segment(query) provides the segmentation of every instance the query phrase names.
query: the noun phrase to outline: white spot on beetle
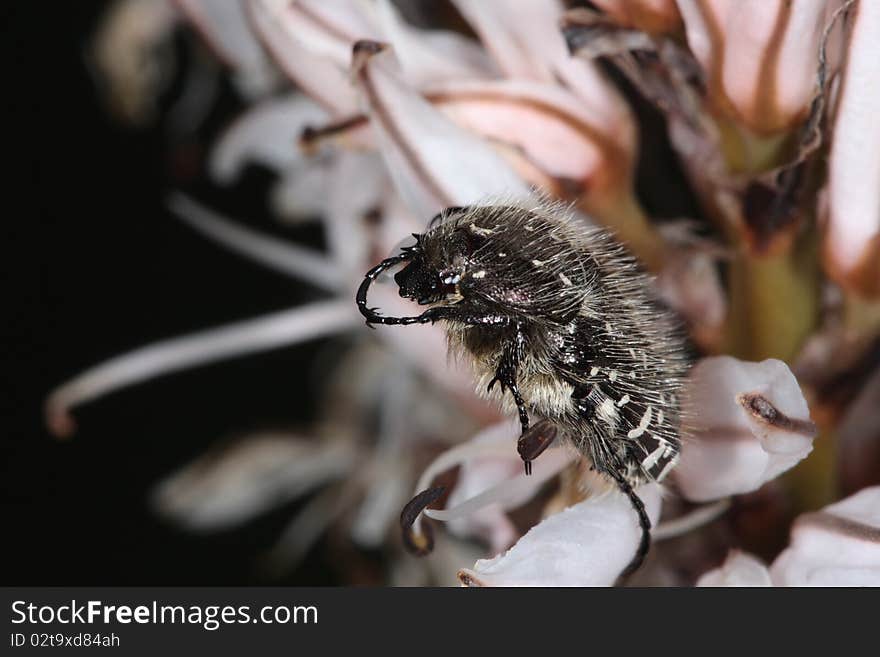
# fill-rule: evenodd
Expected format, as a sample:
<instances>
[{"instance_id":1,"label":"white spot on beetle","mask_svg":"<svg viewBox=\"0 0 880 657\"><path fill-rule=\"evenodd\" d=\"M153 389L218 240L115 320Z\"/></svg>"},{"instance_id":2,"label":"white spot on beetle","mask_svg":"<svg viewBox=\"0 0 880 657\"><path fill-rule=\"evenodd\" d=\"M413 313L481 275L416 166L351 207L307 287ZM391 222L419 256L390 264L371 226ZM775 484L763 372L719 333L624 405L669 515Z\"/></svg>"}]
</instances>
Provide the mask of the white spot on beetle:
<instances>
[{"instance_id":1,"label":"white spot on beetle","mask_svg":"<svg viewBox=\"0 0 880 657\"><path fill-rule=\"evenodd\" d=\"M679 455L677 453L673 458L669 460L660 473L656 478L656 481L661 481L677 463L679 459Z\"/></svg>"},{"instance_id":2,"label":"white spot on beetle","mask_svg":"<svg viewBox=\"0 0 880 657\"><path fill-rule=\"evenodd\" d=\"M590 376L596 376L599 372L600 371L598 367L592 367L590 371Z\"/></svg>"},{"instance_id":3,"label":"white spot on beetle","mask_svg":"<svg viewBox=\"0 0 880 657\"><path fill-rule=\"evenodd\" d=\"M652 406L648 405L646 410L639 423L638 427L629 431L627 435L630 439L636 438L642 435L646 430L650 424L652 413Z\"/></svg>"},{"instance_id":4,"label":"white spot on beetle","mask_svg":"<svg viewBox=\"0 0 880 657\"><path fill-rule=\"evenodd\" d=\"M646 470L650 470L658 463L660 459L664 454L665 450L665 446L661 446L652 451L641 463L642 467Z\"/></svg>"},{"instance_id":5,"label":"white spot on beetle","mask_svg":"<svg viewBox=\"0 0 880 657\"><path fill-rule=\"evenodd\" d=\"M621 398L617 403L618 407L622 407L626 405L630 401L630 397L628 394L624 394Z\"/></svg>"},{"instance_id":6,"label":"white spot on beetle","mask_svg":"<svg viewBox=\"0 0 880 657\"><path fill-rule=\"evenodd\" d=\"M618 415L614 402L611 399L607 398L599 405L597 414L607 423L612 426L616 426Z\"/></svg>"},{"instance_id":7,"label":"white spot on beetle","mask_svg":"<svg viewBox=\"0 0 880 657\"><path fill-rule=\"evenodd\" d=\"M493 230L487 228L483 228L476 225L472 223L469 228L472 233L477 234L483 236L487 236L492 234Z\"/></svg>"},{"instance_id":8,"label":"white spot on beetle","mask_svg":"<svg viewBox=\"0 0 880 657\"><path fill-rule=\"evenodd\" d=\"M481 279L485 277L486 276L486 272L485 270L481 270L472 274L472 278L477 279Z\"/></svg>"}]
</instances>

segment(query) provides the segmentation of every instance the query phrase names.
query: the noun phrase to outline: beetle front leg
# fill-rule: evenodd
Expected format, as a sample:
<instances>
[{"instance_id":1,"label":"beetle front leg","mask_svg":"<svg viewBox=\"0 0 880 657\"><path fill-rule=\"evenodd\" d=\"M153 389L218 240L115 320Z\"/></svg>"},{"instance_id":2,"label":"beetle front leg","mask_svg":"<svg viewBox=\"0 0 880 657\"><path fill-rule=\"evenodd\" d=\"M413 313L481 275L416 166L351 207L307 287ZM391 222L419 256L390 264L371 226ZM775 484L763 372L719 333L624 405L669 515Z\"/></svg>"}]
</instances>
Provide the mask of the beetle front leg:
<instances>
[{"instance_id":1,"label":"beetle front leg","mask_svg":"<svg viewBox=\"0 0 880 657\"><path fill-rule=\"evenodd\" d=\"M510 390L518 410L523 434L529 429L530 424L529 415L517 384L517 373L521 354L525 345L525 335L518 323L514 337L505 344L494 376L487 386L487 391L491 391L497 381L500 385L502 392Z\"/></svg>"},{"instance_id":2,"label":"beetle front leg","mask_svg":"<svg viewBox=\"0 0 880 657\"><path fill-rule=\"evenodd\" d=\"M517 323L515 335L504 347L501 358L496 370L495 375L488 385L487 390L491 391L497 381L500 385L502 391L509 390L515 402L518 411L521 427L521 436L518 442L518 451L524 462L525 471L527 475L531 474L531 463L552 441L555 436L555 426L551 434L543 422L536 425L535 430L530 429L530 420L528 410L517 383L517 376L520 359L526 343L526 336L521 324Z\"/></svg>"}]
</instances>

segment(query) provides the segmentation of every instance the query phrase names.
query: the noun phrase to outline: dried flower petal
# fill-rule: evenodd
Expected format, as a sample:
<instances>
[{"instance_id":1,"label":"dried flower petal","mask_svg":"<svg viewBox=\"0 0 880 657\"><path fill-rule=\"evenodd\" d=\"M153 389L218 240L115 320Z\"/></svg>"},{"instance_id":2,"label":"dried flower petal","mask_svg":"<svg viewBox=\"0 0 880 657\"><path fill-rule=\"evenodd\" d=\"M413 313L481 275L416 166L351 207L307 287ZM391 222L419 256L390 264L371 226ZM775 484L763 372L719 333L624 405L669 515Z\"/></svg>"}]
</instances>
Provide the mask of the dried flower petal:
<instances>
[{"instance_id":1,"label":"dried flower petal","mask_svg":"<svg viewBox=\"0 0 880 657\"><path fill-rule=\"evenodd\" d=\"M758 363L745 362L727 356L705 358L692 369L684 395L683 410L685 441L680 462L674 473L682 493L691 501L706 501L753 491L793 466L809 454L816 431L809 419L809 409L794 376L782 361L771 359Z\"/></svg>"},{"instance_id":2,"label":"dried flower petal","mask_svg":"<svg viewBox=\"0 0 880 657\"><path fill-rule=\"evenodd\" d=\"M774 584L780 586L880 586L880 487L872 487L861 491L816 513L805 514L796 521L792 531L791 545L776 559L770 570Z\"/></svg>"},{"instance_id":3,"label":"dried flower petal","mask_svg":"<svg viewBox=\"0 0 880 657\"><path fill-rule=\"evenodd\" d=\"M769 570L758 558L738 550L731 550L723 564L718 568L703 574L697 581L696 586L701 587L767 587L772 586Z\"/></svg>"},{"instance_id":4,"label":"dried flower petal","mask_svg":"<svg viewBox=\"0 0 880 657\"><path fill-rule=\"evenodd\" d=\"M507 552L492 559L477 561L472 569L464 569L458 574L463 584L473 586L611 586L630 562L641 538L641 530L629 500L615 490L603 495L592 497L547 518L530 530ZM652 523L656 523L660 510L660 485L650 484L640 488L637 492L644 502Z\"/></svg>"}]
</instances>

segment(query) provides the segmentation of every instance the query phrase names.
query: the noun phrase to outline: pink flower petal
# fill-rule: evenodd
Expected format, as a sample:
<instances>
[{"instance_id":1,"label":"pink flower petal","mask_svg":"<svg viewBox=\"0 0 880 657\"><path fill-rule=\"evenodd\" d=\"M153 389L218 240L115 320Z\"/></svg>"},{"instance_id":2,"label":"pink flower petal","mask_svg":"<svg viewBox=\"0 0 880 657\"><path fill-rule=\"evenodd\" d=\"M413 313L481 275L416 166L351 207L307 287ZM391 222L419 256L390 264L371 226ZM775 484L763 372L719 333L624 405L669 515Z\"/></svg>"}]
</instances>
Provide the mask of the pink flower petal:
<instances>
[{"instance_id":1,"label":"pink flower petal","mask_svg":"<svg viewBox=\"0 0 880 657\"><path fill-rule=\"evenodd\" d=\"M381 47L377 44L363 44L356 55L355 75L366 104L379 147L398 190L416 214L427 219L449 206L462 206L472 204L491 195L525 197L529 195L529 190L487 143L457 127L393 73L382 63L383 57L375 54Z\"/></svg>"},{"instance_id":2,"label":"pink flower petal","mask_svg":"<svg viewBox=\"0 0 880 657\"><path fill-rule=\"evenodd\" d=\"M798 519L793 527L791 545L776 560L771 567L771 577L776 586L880 586L880 487L875 486L861 491L816 513L805 514Z\"/></svg>"},{"instance_id":3,"label":"pink flower petal","mask_svg":"<svg viewBox=\"0 0 880 657\"><path fill-rule=\"evenodd\" d=\"M738 550L731 550L725 562L718 568L703 574L697 581L696 586L701 587L767 587L772 586L769 570L760 560L753 556Z\"/></svg>"},{"instance_id":4,"label":"pink flower petal","mask_svg":"<svg viewBox=\"0 0 880 657\"><path fill-rule=\"evenodd\" d=\"M636 551L641 535L637 518L628 499L615 490L605 494L590 498L549 517L531 529L507 552L492 559L477 561L473 568L463 570L458 574L463 584L476 586L612 586ZM658 519L660 511L660 485L650 484L639 489L638 493L644 502L653 523Z\"/></svg>"},{"instance_id":5,"label":"pink flower petal","mask_svg":"<svg viewBox=\"0 0 880 657\"><path fill-rule=\"evenodd\" d=\"M880 85L880 56L877 46L880 41L880 5L876 2L858 2L856 15L834 128L830 159L829 211L825 247L825 264L832 277L843 286L866 295L880 296L880 150L877 146L880 142L880 95L876 91Z\"/></svg>"},{"instance_id":6,"label":"pink flower petal","mask_svg":"<svg viewBox=\"0 0 880 657\"><path fill-rule=\"evenodd\" d=\"M677 0L684 21L689 45L706 72L711 92L718 96L716 103L723 109L730 107L738 120L756 133L771 134L790 129L807 116L810 103L815 93L819 46L823 32L837 3L824 0L800 0L794 3L783 0L743 0L737 3L726 0Z\"/></svg>"},{"instance_id":7,"label":"pink flower petal","mask_svg":"<svg viewBox=\"0 0 880 657\"><path fill-rule=\"evenodd\" d=\"M360 37L358 32L340 37L337 30L342 28L333 24L327 25L320 16L316 19L310 11L311 5L307 6L287 0L253 0L249 5L252 22L257 34L281 70L297 84L307 94L335 115L353 113L357 107L357 97L345 70L352 40ZM346 19L347 14L343 13L341 18ZM336 3L323 3L330 6Z\"/></svg>"},{"instance_id":8,"label":"pink flower petal","mask_svg":"<svg viewBox=\"0 0 880 657\"><path fill-rule=\"evenodd\" d=\"M701 502L753 491L793 466L809 454L816 431L809 419L809 410L795 378L783 361L771 359L758 363L745 362L727 356L704 358L693 368L686 386L683 402L683 433L685 437L680 464L673 473L684 496L693 501Z\"/></svg>"},{"instance_id":9,"label":"pink flower petal","mask_svg":"<svg viewBox=\"0 0 880 657\"><path fill-rule=\"evenodd\" d=\"M576 101L592 126L602 135L615 141L626 151L634 148L635 132L629 108L614 88L593 63L570 56L559 26L564 7L556 0L523 3L516 0L496 0L489 2L478 0L455 0L456 6L478 33L499 66L509 77L543 83L548 86L564 86L576 97Z\"/></svg>"}]
</instances>

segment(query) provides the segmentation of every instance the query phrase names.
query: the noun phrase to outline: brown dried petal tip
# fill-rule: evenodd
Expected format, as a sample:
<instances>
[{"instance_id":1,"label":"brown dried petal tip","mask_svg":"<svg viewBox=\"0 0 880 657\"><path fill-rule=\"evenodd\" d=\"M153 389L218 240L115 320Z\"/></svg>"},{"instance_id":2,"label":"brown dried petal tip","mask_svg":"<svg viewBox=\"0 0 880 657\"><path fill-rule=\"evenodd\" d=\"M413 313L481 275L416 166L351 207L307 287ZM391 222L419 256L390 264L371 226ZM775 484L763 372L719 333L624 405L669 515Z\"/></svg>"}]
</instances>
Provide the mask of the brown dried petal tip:
<instances>
[{"instance_id":1,"label":"brown dried petal tip","mask_svg":"<svg viewBox=\"0 0 880 657\"><path fill-rule=\"evenodd\" d=\"M433 532L427 521L423 520L420 534L413 532L413 525L423 510L439 499L445 493L446 487L440 486L423 490L406 504L401 513L400 522L403 533L403 541L405 546L409 551L418 556L425 556L433 550Z\"/></svg>"},{"instance_id":2,"label":"brown dried petal tip","mask_svg":"<svg viewBox=\"0 0 880 657\"><path fill-rule=\"evenodd\" d=\"M355 42L352 48L352 73L358 74L366 62L373 56L387 49L387 44L367 39L362 39Z\"/></svg>"},{"instance_id":3,"label":"brown dried petal tip","mask_svg":"<svg viewBox=\"0 0 880 657\"><path fill-rule=\"evenodd\" d=\"M781 412L760 393L743 393L738 398L738 402L751 414L757 419L775 428L785 431L802 435L810 438L815 436L817 432L817 426L811 421L791 418Z\"/></svg>"}]
</instances>

